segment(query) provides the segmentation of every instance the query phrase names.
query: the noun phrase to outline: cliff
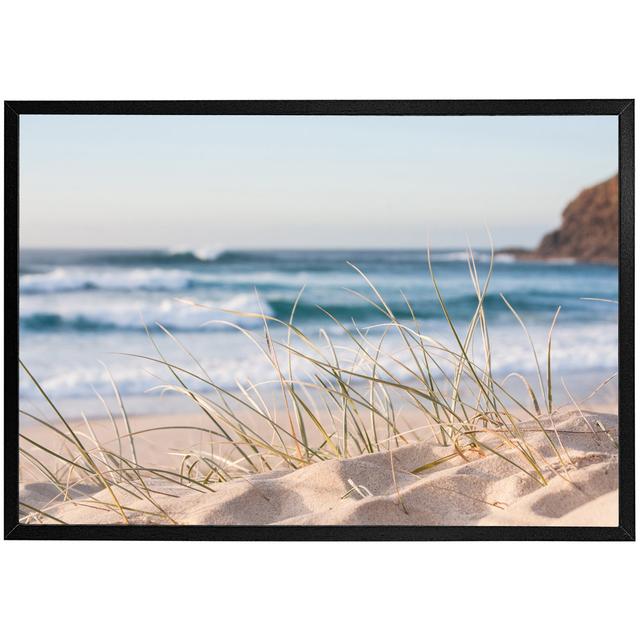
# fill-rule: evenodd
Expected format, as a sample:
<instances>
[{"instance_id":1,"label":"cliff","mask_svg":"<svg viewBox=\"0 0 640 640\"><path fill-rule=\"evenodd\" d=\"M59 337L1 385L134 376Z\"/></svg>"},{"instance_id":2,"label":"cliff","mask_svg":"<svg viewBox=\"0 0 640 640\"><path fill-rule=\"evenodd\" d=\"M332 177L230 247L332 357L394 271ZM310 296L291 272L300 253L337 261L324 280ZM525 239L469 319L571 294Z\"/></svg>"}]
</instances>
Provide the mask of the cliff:
<instances>
[{"instance_id":1,"label":"cliff","mask_svg":"<svg viewBox=\"0 0 640 640\"><path fill-rule=\"evenodd\" d=\"M532 251L506 250L502 253L510 253L521 259L545 260L550 259L573 259L583 262L592 262L616 264L618 260L619 213L618 175L582 191L563 211L561 224L559 228L545 235L536 249Z\"/></svg>"}]
</instances>

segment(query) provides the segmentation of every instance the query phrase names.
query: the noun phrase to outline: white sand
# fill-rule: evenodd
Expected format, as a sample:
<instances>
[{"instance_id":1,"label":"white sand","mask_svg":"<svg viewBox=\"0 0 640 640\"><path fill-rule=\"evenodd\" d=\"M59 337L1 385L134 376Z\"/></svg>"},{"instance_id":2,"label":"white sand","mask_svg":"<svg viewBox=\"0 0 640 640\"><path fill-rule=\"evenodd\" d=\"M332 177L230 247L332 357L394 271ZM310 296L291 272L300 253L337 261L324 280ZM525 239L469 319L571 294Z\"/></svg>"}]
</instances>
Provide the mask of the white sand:
<instances>
[{"instance_id":1,"label":"white sand","mask_svg":"<svg viewBox=\"0 0 640 640\"><path fill-rule=\"evenodd\" d=\"M586 413L589 426L575 410L560 415L553 420L572 463L563 468L554 456L548 441L532 421L522 423L521 428L527 432L527 443L547 458L556 471L548 469L546 473L548 484L544 486L508 461L494 454L476 455L467 461L457 456L423 473L413 474L413 469L451 453L453 448L423 442L407 445L390 452L365 455L350 459L320 462L295 471L282 469L210 486L214 491L199 491L167 483L153 485L155 489L171 493L172 497L154 494L154 500L176 523L198 525L327 525L515 525L618 526L618 489L617 416L610 414ZM35 507L47 509L48 513L67 523L123 523L119 513L94 502L113 502L107 491L84 485L76 486L70 495L71 501L61 502L55 489L41 482L29 481L29 473L25 470L21 487L21 500ZM185 431L163 432L163 441L137 441L140 458L153 460L157 466L169 448L184 445ZM149 503L119 490L118 498L128 509L129 522L140 524L167 524L169 519L135 511L151 511ZM507 448L500 450L503 455L521 463L523 458ZM193 424L185 418L167 419L166 424ZM34 426L22 428L33 437L41 431ZM606 434L594 425L597 419L607 430Z\"/></svg>"}]
</instances>

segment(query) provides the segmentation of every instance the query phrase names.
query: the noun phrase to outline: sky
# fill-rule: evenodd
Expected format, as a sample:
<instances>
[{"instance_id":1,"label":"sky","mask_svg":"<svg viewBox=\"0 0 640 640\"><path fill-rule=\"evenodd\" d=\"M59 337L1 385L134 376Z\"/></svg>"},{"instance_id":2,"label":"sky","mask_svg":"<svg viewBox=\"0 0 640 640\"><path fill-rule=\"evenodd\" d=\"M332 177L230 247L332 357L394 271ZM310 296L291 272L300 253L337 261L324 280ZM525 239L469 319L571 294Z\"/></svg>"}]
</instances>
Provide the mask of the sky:
<instances>
[{"instance_id":1,"label":"sky","mask_svg":"<svg viewBox=\"0 0 640 640\"><path fill-rule=\"evenodd\" d=\"M390 116L101 116L21 115L20 120L20 236L21 247L128 248L146 247L273 248L459 247L464 245L487 246L487 227L497 246L535 246L543 234L559 225L562 209L582 190L617 173L617 120L615 116L450 117Z\"/></svg>"}]
</instances>

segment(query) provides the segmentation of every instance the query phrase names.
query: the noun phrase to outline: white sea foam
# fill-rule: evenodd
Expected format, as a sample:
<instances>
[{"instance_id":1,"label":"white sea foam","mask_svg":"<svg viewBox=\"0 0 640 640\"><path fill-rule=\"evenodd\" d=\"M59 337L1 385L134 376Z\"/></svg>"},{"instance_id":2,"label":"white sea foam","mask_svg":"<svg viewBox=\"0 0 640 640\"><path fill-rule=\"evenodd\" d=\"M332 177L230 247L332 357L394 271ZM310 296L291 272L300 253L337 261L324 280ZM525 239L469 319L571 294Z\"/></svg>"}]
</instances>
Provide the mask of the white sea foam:
<instances>
[{"instance_id":1,"label":"white sea foam","mask_svg":"<svg viewBox=\"0 0 640 640\"><path fill-rule=\"evenodd\" d=\"M168 249L169 255L190 255L203 262L213 262L223 254L225 250L220 247L208 247L206 246L194 248L183 245L179 245Z\"/></svg>"},{"instance_id":2,"label":"white sea foam","mask_svg":"<svg viewBox=\"0 0 640 640\"><path fill-rule=\"evenodd\" d=\"M147 339L138 333L107 332L103 333L74 334L72 340L53 340L45 334L30 334L21 343L21 354L47 391L58 397L80 397L93 395L92 385L102 393L110 394L110 382L98 360L105 360L109 352L124 352L154 355ZM236 331L223 333L214 331L182 334L180 339L199 359L215 383L226 388L234 387L236 381L266 383L265 392L276 378L270 363L251 341ZM598 323L590 326L576 325L558 326L554 334L552 361L556 385L560 386L560 376L564 376L571 391L574 374L587 371L601 371L603 379L617 370L617 333L614 325ZM492 363L494 375L498 380L513 371L526 375L537 393L538 385L534 359L527 339L518 325L492 332ZM114 377L125 394L140 394L159 383L155 374L167 379L166 370L132 358L111 356L110 364ZM386 339L380 362L401 380L416 383L398 361L409 367L415 366L401 339L397 336ZM169 338L159 336L163 352L170 361L183 364L188 369L194 369L194 365ZM347 367L353 366L351 343L336 331L331 337ZM546 339L546 331L542 327L531 332L543 367ZM199 327L201 322L220 316L203 310L202 315L182 316L180 320L187 326ZM454 348L453 339L444 326L439 324L431 335L437 340ZM164 310L154 315L168 321L181 309L168 302ZM257 309L257 304L244 298L225 302L239 309ZM25 377L21 385L21 396L34 399L38 393ZM275 327L273 335L275 343L287 341L284 330ZM302 376L305 365L294 358L294 376ZM482 346L476 343L474 359L482 363ZM206 390L206 386L194 379L190 381L199 389ZM252 326L258 336L262 334L257 323ZM295 344L295 348L305 349L304 345ZM133 314L126 322L135 322Z\"/></svg>"},{"instance_id":3,"label":"white sea foam","mask_svg":"<svg viewBox=\"0 0 640 640\"><path fill-rule=\"evenodd\" d=\"M43 293L73 291L93 288L98 289L118 291L138 289L142 290L171 291L183 290L193 284L214 282L216 278L203 274L199 274L185 270L167 269L92 270L73 268L57 268L49 272L38 274L28 274L20 277L20 287L21 293Z\"/></svg>"},{"instance_id":4,"label":"white sea foam","mask_svg":"<svg viewBox=\"0 0 640 640\"><path fill-rule=\"evenodd\" d=\"M469 253L466 251L452 251L454 252L442 253L432 253L431 258L433 262L467 262ZM516 261L514 256L507 254L494 254L494 263L512 263ZM473 256L476 263L486 263L490 262L490 254L488 253L474 251Z\"/></svg>"},{"instance_id":5,"label":"white sea foam","mask_svg":"<svg viewBox=\"0 0 640 640\"><path fill-rule=\"evenodd\" d=\"M198 305L190 304L186 299L165 298L150 300L130 300L125 297L120 297L97 306L91 297L84 296L80 298L58 297L54 299L31 296L22 298L20 302L20 319L27 323L43 316L56 319L59 325L72 327L82 325L98 330L105 328L126 330L131 329L141 329L146 325L158 322L169 328L180 330L199 330L205 328L215 329L223 326L211 321L230 320L242 326L252 327L261 323L259 319L237 316L227 312L252 313L273 313L267 301L255 294L239 294L224 298L198 301Z\"/></svg>"},{"instance_id":6,"label":"white sea foam","mask_svg":"<svg viewBox=\"0 0 640 640\"><path fill-rule=\"evenodd\" d=\"M208 287L219 284L263 285L300 287L310 284L356 286L364 281L356 271L345 268L338 272L309 272L305 271L283 272L273 270L244 272L208 272L177 269L149 268L123 269L89 269L73 267L75 268L58 268L45 273L25 274L20 277L20 293L25 294L68 292L96 289L107 291L180 291L195 287ZM421 273L407 275L404 283L426 282L427 275ZM377 282L396 282L396 276L383 274L376 277Z\"/></svg>"}]
</instances>

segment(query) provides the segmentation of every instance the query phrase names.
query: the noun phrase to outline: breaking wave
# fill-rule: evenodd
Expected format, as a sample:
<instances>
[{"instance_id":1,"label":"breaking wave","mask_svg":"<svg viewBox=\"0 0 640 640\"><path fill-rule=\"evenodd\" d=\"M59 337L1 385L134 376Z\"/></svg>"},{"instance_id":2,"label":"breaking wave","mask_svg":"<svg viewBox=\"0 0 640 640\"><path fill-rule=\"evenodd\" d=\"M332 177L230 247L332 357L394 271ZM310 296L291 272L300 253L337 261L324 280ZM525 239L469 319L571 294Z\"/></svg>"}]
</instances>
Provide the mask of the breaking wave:
<instances>
[{"instance_id":1,"label":"breaking wave","mask_svg":"<svg viewBox=\"0 0 640 640\"><path fill-rule=\"evenodd\" d=\"M239 294L226 299L194 304L179 299L166 299L156 302L139 303L123 301L116 301L100 307L89 304L69 304L48 305L46 309L34 304L22 303L20 311L20 324L22 329L40 332L63 331L97 332L114 331L144 331L145 326L159 323L173 331L192 331L224 329L229 327L218 322L220 320L230 321L242 326L251 328L261 324L262 320L235 314L250 313L274 313L267 301L253 295Z\"/></svg>"}]
</instances>

